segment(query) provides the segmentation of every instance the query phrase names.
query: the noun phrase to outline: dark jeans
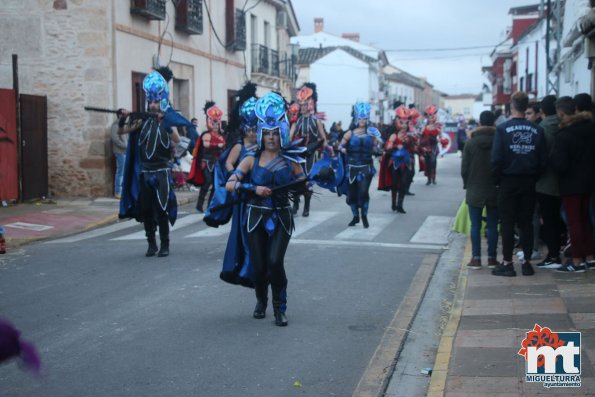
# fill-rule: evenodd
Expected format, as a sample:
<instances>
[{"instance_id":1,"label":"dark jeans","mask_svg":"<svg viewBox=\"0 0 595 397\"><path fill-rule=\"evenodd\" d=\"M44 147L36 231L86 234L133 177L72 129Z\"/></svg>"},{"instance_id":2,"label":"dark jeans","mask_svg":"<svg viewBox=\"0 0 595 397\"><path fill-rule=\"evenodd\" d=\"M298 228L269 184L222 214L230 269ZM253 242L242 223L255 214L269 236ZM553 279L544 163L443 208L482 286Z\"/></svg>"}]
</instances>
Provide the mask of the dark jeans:
<instances>
[{"instance_id":1,"label":"dark jeans","mask_svg":"<svg viewBox=\"0 0 595 397\"><path fill-rule=\"evenodd\" d=\"M474 259L481 259L481 232L483 207L468 206L469 210L469 215L471 223L471 231L472 255ZM487 231L488 253L488 258L492 259L496 259L497 253L498 231L498 209L495 207L486 207L487 217Z\"/></svg>"},{"instance_id":2,"label":"dark jeans","mask_svg":"<svg viewBox=\"0 0 595 397\"><path fill-rule=\"evenodd\" d=\"M548 247L548 258L555 258L559 257L560 249L561 234L564 230L564 225L560 215L561 200L558 196L553 196L541 193L537 193L537 199L540 209L543 222L542 230L543 232L543 240Z\"/></svg>"},{"instance_id":3,"label":"dark jeans","mask_svg":"<svg viewBox=\"0 0 595 397\"><path fill-rule=\"evenodd\" d=\"M589 209L590 193L562 196L562 200L567 214L568 226L568 230L572 247L572 257L582 259L587 256L593 255L592 236L592 232L589 217Z\"/></svg>"},{"instance_id":4,"label":"dark jeans","mask_svg":"<svg viewBox=\"0 0 595 397\"><path fill-rule=\"evenodd\" d=\"M536 195L535 188L536 178L531 176L503 176L501 181L498 204L499 213L502 224L502 234L503 258L505 262L512 262L512 258L514 246L514 232L515 224L519 225L520 239L521 245L524 255L527 260L531 258L533 247L533 228L532 221L536 200Z\"/></svg>"}]
</instances>

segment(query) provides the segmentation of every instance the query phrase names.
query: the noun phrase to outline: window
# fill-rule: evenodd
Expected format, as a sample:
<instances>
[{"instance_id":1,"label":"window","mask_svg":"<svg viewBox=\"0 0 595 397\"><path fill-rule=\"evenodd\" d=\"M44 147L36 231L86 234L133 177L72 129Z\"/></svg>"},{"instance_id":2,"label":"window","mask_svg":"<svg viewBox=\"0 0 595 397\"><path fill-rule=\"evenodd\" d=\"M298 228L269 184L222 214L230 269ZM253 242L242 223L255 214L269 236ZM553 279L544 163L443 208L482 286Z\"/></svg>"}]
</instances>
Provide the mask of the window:
<instances>
[{"instance_id":1,"label":"window","mask_svg":"<svg viewBox=\"0 0 595 397\"><path fill-rule=\"evenodd\" d=\"M176 29L180 30L189 34L203 34L202 0L178 0L176 7Z\"/></svg>"},{"instance_id":2,"label":"window","mask_svg":"<svg viewBox=\"0 0 595 397\"><path fill-rule=\"evenodd\" d=\"M130 13L141 16L150 20L164 20L166 13L165 7L166 3L166 0L131 0L131 6Z\"/></svg>"},{"instance_id":3,"label":"window","mask_svg":"<svg viewBox=\"0 0 595 397\"><path fill-rule=\"evenodd\" d=\"M189 80L179 79L173 78L173 91L172 100L174 109L180 112L184 117L190 117L190 87Z\"/></svg>"},{"instance_id":4,"label":"window","mask_svg":"<svg viewBox=\"0 0 595 397\"><path fill-rule=\"evenodd\" d=\"M526 92L528 92L528 93L533 91L533 73L531 73L527 75L526 84Z\"/></svg>"},{"instance_id":5,"label":"window","mask_svg":"<svg viewBox=\"0 0 595 397\"><path fill-rule=\"evenodd\" d=\"M268 48L270 48L270 26L269 22L265 21L264 22L264 45Z\"/></svg>"},{"instance_id":6,"label":"window","mask_svg":"<svg viewBox=\"0 0 595 397\"><path fill-rule=\"evenodd\" d=\"M142 73L132 72L132 76L131 80L132 84L132 111L136 112L145 111L145 94L143 88L143 81L146 75L147 74Z\"/></svg>"}]
</instances>

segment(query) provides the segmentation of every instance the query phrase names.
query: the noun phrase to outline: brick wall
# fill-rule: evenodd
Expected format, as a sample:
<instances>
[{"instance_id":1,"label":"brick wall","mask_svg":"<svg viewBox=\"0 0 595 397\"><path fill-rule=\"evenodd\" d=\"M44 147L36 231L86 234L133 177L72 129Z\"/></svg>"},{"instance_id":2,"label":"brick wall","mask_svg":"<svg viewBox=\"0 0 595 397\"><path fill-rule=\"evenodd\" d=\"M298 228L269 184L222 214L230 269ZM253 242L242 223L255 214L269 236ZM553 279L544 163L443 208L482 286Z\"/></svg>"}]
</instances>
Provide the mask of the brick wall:
<instances>
[{"instance_id":1,"label":"brick wall","mask_svg":"<svg viewBox=\"0 0 595 397\"><path fill-rule=\"evenodd\" d=\"M48 137L49 191L56 196L91 196L112 195L111 156L108 127L113 120L113 116L83 111L85 105L112 107L112 63L111 0L4 0L0 13L0 37L7 37L0 44L0 87L12 87L10 60L12 52L19 55L19 69L20 91L29 94L48 96Z\"/></svg>"}]
</instances>

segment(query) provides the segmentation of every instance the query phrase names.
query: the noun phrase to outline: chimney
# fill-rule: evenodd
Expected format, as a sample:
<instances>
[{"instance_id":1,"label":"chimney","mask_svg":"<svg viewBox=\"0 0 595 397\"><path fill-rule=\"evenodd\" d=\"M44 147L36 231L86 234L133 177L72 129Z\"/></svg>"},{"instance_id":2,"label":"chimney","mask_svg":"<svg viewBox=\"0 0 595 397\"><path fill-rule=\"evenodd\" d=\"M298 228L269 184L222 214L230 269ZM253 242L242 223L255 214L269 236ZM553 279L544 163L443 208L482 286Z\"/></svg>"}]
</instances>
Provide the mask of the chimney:
<instances>
[{"instance_id":1,"label":"chimney","mask_svg":"<svg viewBox=\"0 0 595 397\"><path fill-rule=\"evenodd\" d=\"M316 17L318 18L314 18L314 32L316 33L325 31L324 30L324 19L320 17Z\"/></svg>"},{"instance_id":2,"label":"chimney","mask_svg":"<svg viewBox=\"0 0 595 397\"><path fill-rule=\"evenodd\" d=\"M355 42L359 42L360 40L360 34L358 33L353 32L349 33L343 33L341 37Z\"/></svg>"}]
</instances>

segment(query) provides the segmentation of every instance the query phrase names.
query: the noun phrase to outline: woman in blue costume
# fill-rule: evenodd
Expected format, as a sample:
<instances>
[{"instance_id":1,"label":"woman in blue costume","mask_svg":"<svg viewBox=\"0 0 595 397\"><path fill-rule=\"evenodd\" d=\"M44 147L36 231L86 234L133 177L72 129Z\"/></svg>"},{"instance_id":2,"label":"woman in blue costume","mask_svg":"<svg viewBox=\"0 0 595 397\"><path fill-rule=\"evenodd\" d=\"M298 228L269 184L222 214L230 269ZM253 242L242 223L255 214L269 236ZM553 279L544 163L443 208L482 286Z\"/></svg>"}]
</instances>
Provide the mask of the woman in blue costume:
<instances>
[{"instance_id":1,"label":"woman in blue costume","mask_svg":"<svg viewBox=\"0 0 595 397\"><path fill-rule=\"evenodd\" d=\"M360 211L361 213L361 218L364 228L368 228L369 224L367 216L369 204L369 188L373 177L375 173L372 156L377 150L378 144L381 142L380 133L376 128L369 125L370 107L369 103L359 102L354 105L353 110L355 122L355 127L345 133L339 147L340 151L346 155L346 178L348 178L348 187L347 202L351 208L353 216L352 221L347 225L354 226L360 222Z\"/></svg>"},{"instance_id":2,"label":"woman in blue costume","mask_svg":"<svg viewBox=\"0 0 595 397\"><path fill-rule=\"evenodd\" d=\"M238 110L241 138L234 146L224 153L216 166L215 179L215 196L210 205L205 216L205 221L209 224L219 216L216 212L212 212L213 207L222 204L220 196L225 200L238 198L238 193L232 193L226 192L223 183L228 180L229 176L246 156L251 155L257 150L256 139L256 130L257 118L255 113L256 97L250 97L242 103ZM252 277L252 270L245 228L241 227L245 222L245 203L240 203L233 206L232 224L225 252L220 278L224 281L249 287L253 287Z\"/></svg>"},{"instance_id":3,"label":"woman in blue costume","mask_svg":"<svg viewBox=\"0 0 595 397\"><path fill-rule=\"evenodd\" d=\"M301 163L305 162L299 155L303 148L293 148L289 138L289 127L286 116L286 103L280 95L272 92L257 100L255 112L258 118L257 129L257 138L258 150L254 156L246 156L231 175L226 185L226 189L231 192L245 192L248 196L245 224L250 255L253 271L252 277L257 301L253 314L254 318L261 319L265 317L268 300L268 285L271 285L275 322L276 326L286 326L288 322L285 314L287 299L287 281L284 265L284 257L294 227L289 195L305 189L305 176Z\"/></svg>"}]
</instances>

